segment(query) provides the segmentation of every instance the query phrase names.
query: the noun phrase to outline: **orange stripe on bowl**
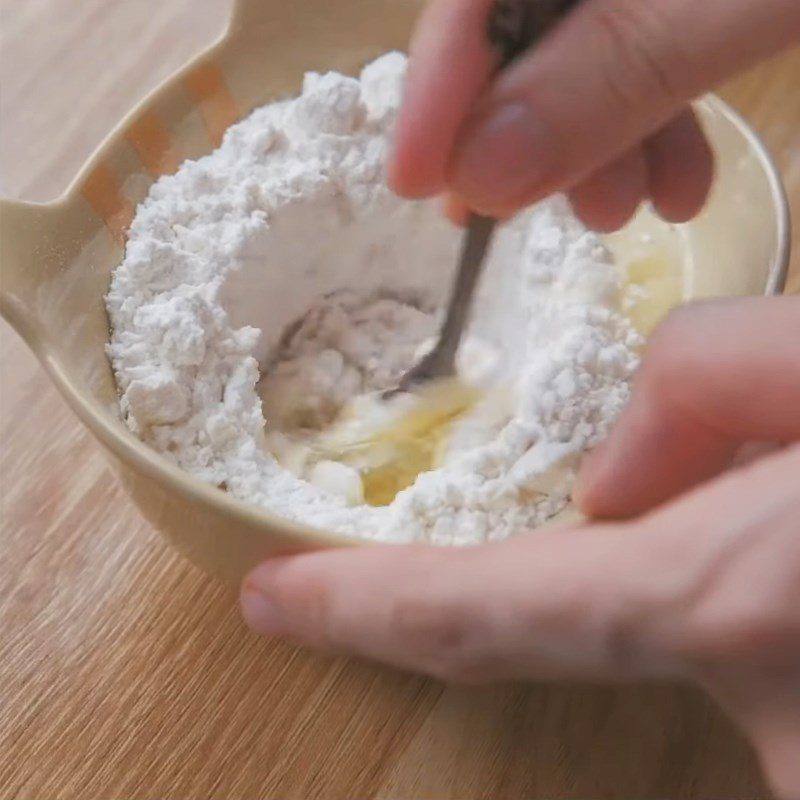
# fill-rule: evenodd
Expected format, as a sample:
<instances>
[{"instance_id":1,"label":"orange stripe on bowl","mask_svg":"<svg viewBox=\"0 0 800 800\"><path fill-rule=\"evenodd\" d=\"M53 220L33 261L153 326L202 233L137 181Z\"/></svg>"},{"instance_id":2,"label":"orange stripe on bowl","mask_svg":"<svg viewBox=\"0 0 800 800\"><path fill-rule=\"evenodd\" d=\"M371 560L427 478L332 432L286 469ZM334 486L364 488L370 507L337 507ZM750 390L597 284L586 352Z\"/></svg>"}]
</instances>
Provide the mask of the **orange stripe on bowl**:
<instances>
[{"instance_id":1,"label":"orange stripe on bowl","mask_svg":"<svg viewBox=\"0 0 800 800\"><path fill-rule=\"evenodd\" d=\"M101 164L90 173L81 190L82 195L105 222L113 237L120 245L124 244L126 232L133 219L134 213L134 206L123 194L121 184L115 172L105 164Z\"/></svg>"},{"instance_id":2,"label":"orange stripe on bowl","mask_svg":"<svg viewBox=\"0 0 800 800\"><path fill-rule=\"evenodd\" d=\"M175 172L179 165L179 160L172 146L169 131L163 122L155 113L146 112L134 122L126 132L125 137L137 152L142 163L151 175L156 176Z\"/></svg>"},{"instance_id":3,"label":"orange stripe on bowl","mask_svg":"<svg viewBox=\"0 0 800 800\"><path fill-rule=\"evenodd\" d=\"M225 130L238 120L239 114L236 103L228 87L221 69L218 65L211 63L200 66L186 77L185 86L191 97L198 106L204 120L211 143L216 147L221 143Z\"/></svg>"}]
</instances>

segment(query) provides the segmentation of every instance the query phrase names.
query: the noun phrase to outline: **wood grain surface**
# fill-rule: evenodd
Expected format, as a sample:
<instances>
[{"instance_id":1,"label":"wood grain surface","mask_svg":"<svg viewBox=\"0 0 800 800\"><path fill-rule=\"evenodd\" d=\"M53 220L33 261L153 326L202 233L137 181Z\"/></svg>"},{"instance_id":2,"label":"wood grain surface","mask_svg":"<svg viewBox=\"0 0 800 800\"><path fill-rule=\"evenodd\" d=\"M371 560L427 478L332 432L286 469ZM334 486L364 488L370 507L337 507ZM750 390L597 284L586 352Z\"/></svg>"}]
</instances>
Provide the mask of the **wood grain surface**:
<instances>
[{"instance_id":1,"label":"wood grain surface","mask_svg":"<svg viewBox=\"0 0 800 800\"><path fill-rule=\"evenodd\" d=\"M18 338L3 324L0 331L2 495L0 566L0 797L33 800L129 800L417 798L424 800L495 798L753 798L767 796L748 748L721 714L698 693L679 687L516 686L465 691L358 663L326 659L250 635L238 618L235 598L175 555L139 517L115 483L98 448L56 394ZM29 199L49 199L61 191L105 132L141 96L217 33L228 14L228 2L209 0L0 0L0 79L2 83L2 194ZM800 219L800 53L795 50L726 87L724 95L750 118L775 152ZM800 265L795 257L791 286L800 290Z\"/></svg>"}]
</instances>

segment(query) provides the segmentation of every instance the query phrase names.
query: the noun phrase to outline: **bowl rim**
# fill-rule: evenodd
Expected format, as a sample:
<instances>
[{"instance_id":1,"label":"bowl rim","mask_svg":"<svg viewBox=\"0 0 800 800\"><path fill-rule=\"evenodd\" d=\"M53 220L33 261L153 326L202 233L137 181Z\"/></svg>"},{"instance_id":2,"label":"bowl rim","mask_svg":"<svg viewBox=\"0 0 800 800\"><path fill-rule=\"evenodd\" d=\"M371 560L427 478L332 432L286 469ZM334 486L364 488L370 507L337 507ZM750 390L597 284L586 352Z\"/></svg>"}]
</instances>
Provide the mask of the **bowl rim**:
<instances>
[{"instance_id":1,"label":"bowl rim","mask_svg":"<svg viewBox=\"0 0 800 800\"><path fill-rule=\"evenodd\" d=\"M716 112L727 119L739 132L747 142L761 164L769 186L776 213L776 251L769 267L764 296L781 295L786 287L791 260L792 241L791 236L791 213L789 199L779 170L772 154L763 140L748 121L742 115L716 94L708 94L698 101L698 105Z\"/></svg>"},{"instance_id":2,"label":"bowl rim","mask_svg":"<svg viewBox=\"0 0 800 800\"><path fill-rule=\"evenodd\" d=\"M42 337L26 322L27 315L12 313L10 321L30 346L57 387L77 416L124 466L160 485L163 491L213 510L222 517L234 518L260 534L274 537L276 533L299 549L361 545L375 542L366 531L362 534L339 534L286 518L270 510L242 500L193 476L168 460L135 436L101 404L83 391L50 351ZM768 296L782 293L788 274L791 244L789 203L778 168L765 144L749 123L718 96L710 94L697 101L698 106L720 114L742 134L760 163L767 178L776 214L776 250L769 270L764 292ZM198 62L205 59L222 45L227 37L224 33L218 41L147 94L99 144L61 197L49 204L26 204L42 208L60 206L70 202L91 168L134 119L159 95L165 91Z\"/></svg>"}]
</instances>

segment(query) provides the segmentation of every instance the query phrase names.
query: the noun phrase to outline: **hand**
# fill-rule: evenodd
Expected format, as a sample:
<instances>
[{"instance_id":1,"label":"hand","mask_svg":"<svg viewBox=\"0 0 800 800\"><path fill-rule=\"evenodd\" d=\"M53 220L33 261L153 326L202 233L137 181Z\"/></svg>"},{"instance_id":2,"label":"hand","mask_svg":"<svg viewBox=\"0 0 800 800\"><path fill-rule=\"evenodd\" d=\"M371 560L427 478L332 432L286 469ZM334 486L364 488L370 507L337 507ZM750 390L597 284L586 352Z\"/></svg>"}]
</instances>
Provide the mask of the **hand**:
<instances>
[{"instance_id":1,"label":"hand","mask_svg":"<svg viewBox=\"0 0 800 800\"><path fill-rule=\"evenodd\" d=\"M629 409L607 443L587 463L580 480L580 503L592 515L617 518L637 516L633 521L541 530L500 544L454 550L420 546L370 546L277 559L258 568L243 584L242 603L246 620L260 633L293 637L314 647L357 654L450 680L474 682L513 678L609 677L674 677L696 681L713 694L753 738L769 776L786 797L800 794L800 528L800 297L711 302L677 311L651 340ZM725 472L742 441L795 442L750 466Z\"/></svg>"},{"instance_id":2,"label":"hand","mask_svg":"<svg viewBox=\"0 0 800 800\"><path fill-rule=\"evenodd\" d=\"M485 26L492 0L434 0L423 16L412 46L406 98L397 124L395 152L389 180L402 196L419 198L450 191L452 217L467 208L502 217L555 192L568 191L575 210L587 225L604 232L624 225L643 199L651 199L662 217L678 223L692 218L703 206L712 178L712 157L698 123L686 103L741 70L800 38L800 2L787 0L586 0L536 48L489 85L495 59L486 42Z\"/></svg>"}]
</instances>

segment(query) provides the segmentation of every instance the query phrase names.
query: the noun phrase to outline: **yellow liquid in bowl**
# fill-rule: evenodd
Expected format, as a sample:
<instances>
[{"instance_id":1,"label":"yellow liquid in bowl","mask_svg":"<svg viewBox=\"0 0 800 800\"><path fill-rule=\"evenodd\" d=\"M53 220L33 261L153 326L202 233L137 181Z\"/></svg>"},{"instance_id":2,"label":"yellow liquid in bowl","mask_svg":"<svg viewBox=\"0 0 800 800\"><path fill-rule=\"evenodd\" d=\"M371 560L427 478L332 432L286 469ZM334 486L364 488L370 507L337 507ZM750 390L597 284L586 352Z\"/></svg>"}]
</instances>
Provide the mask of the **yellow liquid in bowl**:
<instances>
[{"instance_id":1,"label":"yellow liquid in bowl","mask_svg":"<svg viewBox=\"0 0 800 800\"><path fill-rule=\"evenodd\" d=\"M662 221L649 212L641 212L624 230L606 237L606 243L620 266L627 284L626 291L632 298L633 304L627 311L633 323L643 335L648 336L672 309L680 305L691 292L693 265L691 251L681 228Z\"/></svg>"},{"instance_id":2,"label":"yellow liquid in bowl","mask_svg":"<svg viewBox=\"0 0 800 800\"><path fill-rule=\"evenodd\" d=\"M388 506L401 491L411 486L420 474L437 468L454 423L480 401L480 393L455 379L444 379L430 384L418 393L412 406L400 409L396 415L377 415L378 422L370 427L370 414L376 407L348 405L332 427L322 432L310 442L315 461L326 460L346 465L359 474L363 489L363 502L373 506ZM680 228L665 223L644 211L625 230L607 237L605 242L623 272L624 284L621 301L636 328L645 336L649 335L670 311L681 303L690 292L691 255ZM383 402L376 396L372 401L378 404Z\"/></svg>"},{"instance_id":3,"label":"yellow liquid in bowl","mask_svg":"<svg viewBox=\"0 0 800 800\"><path fill-rule=\"evenodd\" d=\"M349 440L345 429L338 438L336 429L323 440L327 458L332 458L356 469L361 476L365 503L374 506L388 506L400 491L412 485L420 474L437 468L442 448L454 423L471 409L480 398L480 392L454 378L436 380L420 389L411 408L399 410L396 417L367 431L367 437L360 441ZM375 398L376 403L391 402Z\"/></svg>"},{"instance_id":4,"label":"yellow liquid in bowl","mask_svg":"<svg viewBox=\"0 0 800 800\"><path fill-rule=\"evenodd\" d=\"M638 331L647 337L672 309L680 305L687 295L691 264L690 254L680 228L667 224L648 213L641 213L625 230L607 237L607 244L624 273L626 284L624 292L630 296L632 305L627 312ZM436 406L423 404L394 428L385 432L376 441L376 446L390 456L375 467L361 470L365 500L369 505L389 505L398 493L414 483L418 475L437 466L437 454L441 452L453 423L470 405L465 405L457 415L436 414ZM457 402L458 384L449 388Z\"/></svg>"}]
</instances>

